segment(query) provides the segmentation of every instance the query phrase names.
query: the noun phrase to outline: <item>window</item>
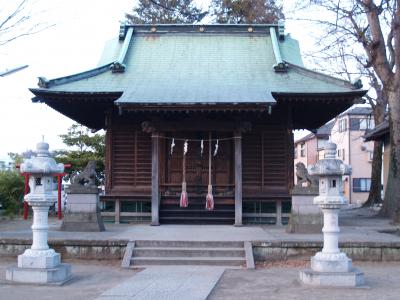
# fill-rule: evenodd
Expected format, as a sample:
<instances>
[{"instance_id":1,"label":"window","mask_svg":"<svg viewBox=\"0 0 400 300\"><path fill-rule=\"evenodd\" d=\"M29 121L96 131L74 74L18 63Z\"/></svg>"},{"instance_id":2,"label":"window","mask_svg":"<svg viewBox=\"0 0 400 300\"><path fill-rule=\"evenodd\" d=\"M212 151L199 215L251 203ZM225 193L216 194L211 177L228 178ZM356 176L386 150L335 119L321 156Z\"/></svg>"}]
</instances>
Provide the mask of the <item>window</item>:
<instances>
[{"instance_id":1,"label":"window","mask_svg":"<svg viewBox=\"0 0 400 300\"><path fill-rule=\"evenodd\" d=\"M373 119L372 118L368 118L367 121L367 129L371 129L375 127L375 123Z\"/></svg>"},{"instance_id":2,"label":"window","mask_svg":"<svg viewBox=\"0 0 400 300\"><path fill-rule=\"evenodd\" d=\"M373 160L373 156L374 152L372 151L368 151L368 157L369 161L372 161Z\"/></svg>"},{"instance_id":3,"label":"window","mask_svg":"<svg viewBox=\"0 0 400 300\"><path fill-rule=\"evenodd\" d=\"M359 124L359 130L365 130L369 128L368 125L367 119L360 119L359 122L360 126Z\"/></svg>"},{"instance_id":4,"label":"window","mask_svg":"<svg viewBox=\"0 0 400 300\"><path fill-rule=\"evenodd\" d=\"M351 118L350 121L350 130L355 131L362 131L373 128L374 126L374 120L373 120L370 118Z\"/></svg>"},{"instance_id":5,"label":"window","mask_svg":"<svg viewBox=\"0 0 400 300\"><path fill-rule=\"evenodd\" d=\"M353 192L369 192L371 184L371 179L369 178L353 178Z\"/></svg>"},{"instance_id":6,"label":"window","mask_svg":"<svg viewBox=\"0 0 400 300\"><path fill-rule=\"evenodd\" d=\"M301 147L300 150L300 155L301 157L305 157L305 143L302 143L300 147Z\"/></svg>"},{"instance_id":7,"label":"window","mask_svg":"<svg viewBox=\"0 0 400 300\"><path fill-rule=\"evenodd\" d=\"M317 147L318 151L320 149L324 149L324 148L328 142L328 140L326 139L318 139L317 142Z\"/></svg>"},{"instance_id":8,"label":"window","mask_svg":"<svg viewBox=\"0 0 400 300\"><path fill-rule=\"evenodd\" d=\"M337 157L343 160L345 159L345 149L338 149L337 152Z\"/></svg>"},{"instance_id":9,"label":"window","mask_svg":"<svg viewBox=\"0 0 400 300\"><path fill-rule=\"evenodd\" d=\"M350 130L355 131L361 130L360 129L360 123L361 119L355 118L350 118Z\"/></svg>"},{"instance_id":10,"label":"window","mask_svg":"<svg viewBox=\"0 0 400 300\"><path fill-rule=\"evenodd\" d=\"M340 119L339 122L339 132L343 132L347 130L347 119Z\"/></svg>"},{"instance_id":11,"label":"window","mask_svg":"<svg viewBox=\"0 0 400 300\"><path fill-rule=\"evenodd\" d=\"M298 150L297 152L297 145L294 149L294 158L297 159L298 153L297 154Z\"/></svg>"}]
</instances>

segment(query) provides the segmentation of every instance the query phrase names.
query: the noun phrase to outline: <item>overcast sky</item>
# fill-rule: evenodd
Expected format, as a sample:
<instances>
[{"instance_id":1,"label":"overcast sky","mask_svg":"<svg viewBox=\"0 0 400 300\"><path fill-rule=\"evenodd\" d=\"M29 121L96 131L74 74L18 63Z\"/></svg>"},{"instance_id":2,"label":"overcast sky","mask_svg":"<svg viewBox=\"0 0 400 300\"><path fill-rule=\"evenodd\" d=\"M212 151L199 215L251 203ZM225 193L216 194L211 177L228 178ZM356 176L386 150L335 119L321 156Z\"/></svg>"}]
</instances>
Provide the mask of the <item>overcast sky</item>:
<instances>
[{"instance_id":1,"label":"overcast sky","mask_svg":"<svg viewBox=\"0 0 400 300\"><path fill-rule=\"evenodd\" d=\"M33 149L43 134L52 149L65 148L58 135L66 132L73 122L67 118L43 104L35 104L31 103L32 94L28 91L28 87L37 87L37 76L43 76L48 79L68 75L91 68L97 65L105 42L119 34L119 21L123 19L125 12L130 11L136 0L115 0L111 1L87 0L36 0L34 21L43 22L54 26L38 34L23 38L16 41L0 47L0 71L21 65L28 64L29 68L5 77L0 77L0 160L4 159L8 152L22 152L29 149ZM286 31L291 33L295 38L299 39L303 47L310 44L309 36L304 34L304 28L289 21L286 24ZM0 0L0 8L4 7L4 3L14 3L18 1Z\"/></svg>"}]
</instances>

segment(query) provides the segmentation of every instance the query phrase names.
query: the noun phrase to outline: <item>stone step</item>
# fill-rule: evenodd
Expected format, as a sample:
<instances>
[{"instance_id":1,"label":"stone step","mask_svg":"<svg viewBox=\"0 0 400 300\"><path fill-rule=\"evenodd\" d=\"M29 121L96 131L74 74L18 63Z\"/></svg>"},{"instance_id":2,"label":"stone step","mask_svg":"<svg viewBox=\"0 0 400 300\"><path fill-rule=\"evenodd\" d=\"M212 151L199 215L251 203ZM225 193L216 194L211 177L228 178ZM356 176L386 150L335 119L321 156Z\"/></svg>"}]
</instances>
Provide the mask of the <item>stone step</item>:
<instances>
[{"instance_id":1,"label":"stone step","mask_svg":"<svg viewBox=\"0 0 400 300\"><path fill-rule=\"evenodd\" d=\"M201 248L189 247L185 248L181 247L180 248L174 247L164 248L158 247L144 247L140 248L135 248L133 251L133 257L239 257L244 258L245 254L244 248Z\"/></svg>"},{"instance_id":2,"label":"stone step","mask_svg":"<svg viewBox=\"0 0 400 300\"><path fill-rule=\"evenodd\" d=\"M228 206L234 206L234 199L233 201L228 199L214 199L214 203L215 205ZM188 200L188 204L191 205L205 205L206 201L206 199L205 197L201 199L195 199L189 198ZM160 205L173 206L178 205L178 207L180 203L180 199L176 199L178 200L162 200L160 201Z\"/></svg>"},{"instance_id":3,"label":"stone step","mask_svg":"<svg viewBox=\"0 0 400 300\"><path fill-rule=\"evenodd\" d=\"M185 207L187 208L175 207L165 207L160 209L160 212L175 212L179 213L184 212L189 212L208 213L233 213L234 215L235 210L234 208L228 207L217 209L214 206L214 210L210 211L205 208L205 204L204 206L197 208Z\"/></svg>"},{"instance_id":4,"label":"stone step","mask_svg":"<svg viewBox=\"0 0 400 300\"><path fill-rule=\"evenodd\" d=\"M167 218L183 218L181 217L194 219L199 218L208 218L215 219L226 218L233 219L235 214L234 210L220 210L208 211L204 208L205 209L192 209L188 208L190 209L164 209L160 210L160 219Z\"/></svg>"},{"instance_id":5,"label":"stone step","mask_svg":"<svg viewBox=\"0 0 400 300\"><path fill-rule=\"evenodd\" d=\"M246 266L246 262L245 258L233 257L214 257L216 258L208 257L132 257L131 262L131 267L143 266L158 265L199 265L222 266Z\"/></svg>"},{"instance_id":6,"label":"stone step","mask_svg":"<svg viewBox=\"0 0 400 300\"><path fill-rule=\"evenodd\" d=\"M183 208L182 206L181 208L179 203L173 204L161 204L160 206L160 210L194 210L207 211L205 202L201 202L203 203L190 203L189 202L188 207ZM235 210L234 206L235 205L214 203L214 210L212 211L229 210Z\"/></svg>"},{"instance_id":7,"label":"stone step","mask_svg":"<svg viewBox=\"0 0 400 300\"><path fill-rule=\"evenodd\" d=\"M234 216L230 217L208 217L210 216L202 217L194 217L180 216L176 216L168 217L160 216L160 223L163 224L183 224L192 225L197 224L218 225L218 224L233 225L234 223Z\"/></svg>"},{"instance_id":8,"label":"stone step","mask_svg":"<svg viewBox=\"0 0 400 300\"><path fill-rule=\"evenodd\" d=\"M243 241L185 241L163 240L139 240L135 242L135 249L143 247L150 247L154 248L155 247L170 248L174 247L181 248L187 248L191 247L196 248L224 248L222 247L231 248L239 248L243 249L244 245Z\"/></svg>"},{"instance_id":9,"label":"stone step","mask_svg":"<svg viewBox=\"0 0 400 300\"><path fill-rule=\"evenodd\" d=\"M240 241L185 241L151 240L140 240L129 242L121 265L125 268L141 266L162 265L200 265L219 266L242 267L254 268L254 262L252 254L251 243Z\"/></svg>"},{"instance_id":10,"label":"stone step","mask_svg":"<svg viewBox=\"0 0 400 300\"><path fill-rule=\"evenodd\" d=\"M215 205L228 206L234 206L234 199L230 198L214 198L214 201ZM191 205L204 205L205 207L206 199L206 195L203 196L199 198L195 198L190 196L190 193L188 199L188 204ZM166 206L179 206L180 202L180 197L175 198L177 199L161 199L160 204L161 206L165 205Z\"/></svg>"}]
</instances>

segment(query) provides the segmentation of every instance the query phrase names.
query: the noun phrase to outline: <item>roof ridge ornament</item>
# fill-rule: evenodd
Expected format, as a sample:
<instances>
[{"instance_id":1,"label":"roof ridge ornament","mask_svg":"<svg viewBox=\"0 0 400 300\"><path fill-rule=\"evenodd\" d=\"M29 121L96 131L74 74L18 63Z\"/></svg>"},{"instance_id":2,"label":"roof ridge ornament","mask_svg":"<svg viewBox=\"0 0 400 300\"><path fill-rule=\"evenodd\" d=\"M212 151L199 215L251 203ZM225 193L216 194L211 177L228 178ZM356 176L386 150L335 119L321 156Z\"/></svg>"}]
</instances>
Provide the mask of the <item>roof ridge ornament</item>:
<instances>
[{"instance_id":1,"label":"roof ridge ornament","mask_svg":"<svg viewBox=\"0 0 400 300\"><path fill-rule=\"evenodd\" d=\"M356 78L355 80L350 83L357 89L359 89L363 88L363 84L361 78Z\"/></svg>"},{"instance_id":2,"label":"roof ridge ornament","mask_svg":"<svg viewBox=\"0 0 400 300\"><path fill-rule=\"evenodd\" d=\"M111 69L112 73L121 73L125 72L126 66L125 64L121 63L118 61L117 61L113 63L112 64L110 67L110 71Z\"/></svg>"},{"instance_id":3,"label":"roof ridge ornament","mask_svg":"<svg viewBox=\"0 0 400 300\"><path fill-rule=\"evenodd\" d=\"M280 51L277 37L276 30L274 27L270 27L270 34L273 48L274 56L275 54L276 63L273 67L276 73L277 72L287 72L287 66L286 62L282 59Z\"/></svg>"},{"instance_id":4,"label":"roof ridge ornament","mask_svg":"<svg viewBox=\"0 0 400 300\"><path fill-rule=\"evenodd\" d=\"M49 86L50 81L44 77L38 77L38 86L41 88L48 88Z\"/></svg>"},{"instance_id":5,"label":"roof ridge ornament","mask_svg":"<svg viewBox=\"0 0 400 300\"><path fill-rule=\"evenodd\" d=\"M121 73L125 72L126 66L124 63L129 47L133 34L133 27L129 27L126 32L126 34L124 37L124 41L118 60L111 64L110 69L113 73ZM121 39L121 30L120 32L120 41ZM126 28L125 24L123 28Z\"/></svg>"}]
</instances>

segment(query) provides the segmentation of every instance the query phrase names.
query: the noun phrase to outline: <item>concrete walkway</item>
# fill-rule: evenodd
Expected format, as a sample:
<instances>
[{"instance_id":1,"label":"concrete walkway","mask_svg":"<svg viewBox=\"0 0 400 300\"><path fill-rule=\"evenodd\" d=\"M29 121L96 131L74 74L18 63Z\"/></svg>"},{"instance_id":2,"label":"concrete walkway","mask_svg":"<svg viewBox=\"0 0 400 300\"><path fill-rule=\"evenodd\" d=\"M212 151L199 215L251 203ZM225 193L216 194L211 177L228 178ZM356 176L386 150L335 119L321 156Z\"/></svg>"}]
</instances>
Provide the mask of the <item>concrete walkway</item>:
<instances>
[{"instance_id":1,"label":"concrete walkway","mask_svg":"<svg viewBox=\"0 0 400 300\"><path fill-rule=\"evenodd\" d=\"M49 223L50 228L49 233L49 240L66 240L70 239L89 240L150 240L221 241L266 241L270 242L279 241L301 241L318 242L322 241L322 233L308 234L290 234L285 231L285 226L257 225L248 225L241 227L236 227L229 225L172 225L150 226L147 224L114 224L106 223L106 232L68 232L60 231L61 221L54 218L50 218ZM376 217L376 212L368 209L354 209L350 210L343 210L339 216L341 229L340 242L400 242L400 236L396 236L392 234L386 234L378 231L387 231L399 229L399 225L393 226L388 219ZM31 239L32 234L31 228L32 220L15 219L15 220L0 221L0 239Z\"/></svg>"},{"instance_id":2,"label":"concrete walkway","mask_svg":"<svg viewBox=\"0 0 400 300\"><path fill-rule=\"evenodd\" d=\"M127 280L102 294L96 300L142 300L146 299L159 300L201 300L206 299L223 274L225 268L217 267L183 266L182 267L172 266L160 267L149 267Z\"/></svg>"}]
</instances>

